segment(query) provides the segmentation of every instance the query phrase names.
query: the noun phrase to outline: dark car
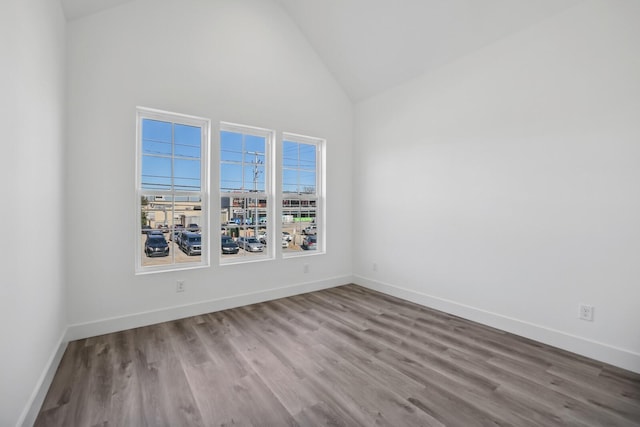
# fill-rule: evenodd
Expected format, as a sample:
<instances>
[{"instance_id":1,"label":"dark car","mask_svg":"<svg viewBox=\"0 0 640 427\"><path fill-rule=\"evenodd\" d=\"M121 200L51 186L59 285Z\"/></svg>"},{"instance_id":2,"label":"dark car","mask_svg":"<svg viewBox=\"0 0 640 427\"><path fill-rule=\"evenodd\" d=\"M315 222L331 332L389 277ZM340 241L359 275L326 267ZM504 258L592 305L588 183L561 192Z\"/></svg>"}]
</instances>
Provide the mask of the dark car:
<instances>
[{"instance_id":1,"label":"dark car","mask_svg":"<svg viewBox=\"0 0 640 427\"><path fill-rule=\"evenodd\" d=\"M200 228L198 224L194 223L189 223L187 227L187 231L194 232L199 232L200 230Z\"/></svg>"},{"instance_id":2,"label":"dark car","mask_svg":"<svg viewBox=\"0 0 640 427\"><path fill-rule=\"evenodd\" d=\"M179 242L178 242L180 249L188 255L201 255L201 235L199 234L187 231L183 231L180 236Z\"/></svg>"},{"instance_id":3,"label":"dark car","mask_svg":"<svg viewBox=\"0 0 640 427\"><path fill-rule=\"evenodd\" d=\"M153 229L148 225L142 225L141 229L142 233L143 234L147 234Z\"/></svg>"},{"instance_id":4,"label":"dark car","mask_svg":"<svg viewBox=\"0 0 640 427\"><path fill-rule=\"evenodd\" d=\"M222 254L237 254L239 251L239 247L237 243L231 237L227 236L221 236L221 248Z\"/></svg>"},{"instance_id":5,"label":"dark car","mask_svg":"<svg viewBox=\"0 0 640 427\"><path fill-rule=\"evenodd\" d=\"M169 247L167 242L162 234L149 234L146 240L145 245L145 253L148 257L169 256Z\"/></svg>"},{"instance_id":6,"label":"dark car","mask_svg":"<svg viewBox=\"0 0 640 427\"><path fill-rule=\"evenodd\" d=\"M316 250L317 248L317 236L315 235L308 235L304 237L301 247L305 250Z\"/></svg>"}]
</instances>

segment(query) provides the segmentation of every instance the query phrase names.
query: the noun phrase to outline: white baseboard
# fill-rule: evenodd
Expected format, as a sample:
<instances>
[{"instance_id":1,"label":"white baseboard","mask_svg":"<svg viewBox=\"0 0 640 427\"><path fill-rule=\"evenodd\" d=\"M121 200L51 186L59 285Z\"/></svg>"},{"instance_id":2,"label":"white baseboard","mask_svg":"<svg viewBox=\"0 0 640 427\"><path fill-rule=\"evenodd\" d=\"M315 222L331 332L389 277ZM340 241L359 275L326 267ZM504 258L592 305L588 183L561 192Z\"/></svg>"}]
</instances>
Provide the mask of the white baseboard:
<instances>
[{"instance_id":1,"label":"white baseboard","mask_svg":"<svg viewBox=\"0 0 640 427\"><path fill-rule=\"evenodd\" d=\"M355 284L431 308L445 312L511 333L613 365L635 372L640 374L640 355L631 351L531 323L444 299L386 283L355 275L353 279Z\"/></svg>"},{"instance_id":2,"label":"white baseboard","mask_svg":"<svg viewBox=\"0 0 640 427\"><path fill-rule=\"evenodd\" d=\"M32 394L20 417L16 426L31 427L35 422L58 367L66 349L68 341L65 339L66 333L66 329L62 334L40 377Z\"/></svg>"},{"instance_id":3,"label":"white baseboard","mask_svg":"<svg viewBox=\"0 0 640 427\"><path fill-rule=\"evenodd\" d=\"M66 342L144 326L179 319L252 304L338 286L353 282L353 276L341 276L313 282L309 282L251 293L238 295L156 310L117 317L110 318L84 323L70 325L67 329Z\"/></svg>"}]
</instances>

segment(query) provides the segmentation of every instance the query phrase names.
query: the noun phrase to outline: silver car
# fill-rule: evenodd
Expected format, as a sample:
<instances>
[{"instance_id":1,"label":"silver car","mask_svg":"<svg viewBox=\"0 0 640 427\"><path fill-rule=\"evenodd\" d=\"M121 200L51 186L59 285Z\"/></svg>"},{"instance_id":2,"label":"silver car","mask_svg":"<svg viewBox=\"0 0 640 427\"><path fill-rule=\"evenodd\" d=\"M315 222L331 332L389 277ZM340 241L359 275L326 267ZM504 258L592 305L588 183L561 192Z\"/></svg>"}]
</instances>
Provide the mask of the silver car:
<instances>
[{"instance_id":1,"label":"silver car","mask_svg":"<svg viewBox=\"0 0 640 427\"><path fill-rule=\"evenodd\" d=\"M238 246L248 252L264 252L264 245L257 238L253 237L238 237L237 242Z\"/></svg>"}]
</instances>

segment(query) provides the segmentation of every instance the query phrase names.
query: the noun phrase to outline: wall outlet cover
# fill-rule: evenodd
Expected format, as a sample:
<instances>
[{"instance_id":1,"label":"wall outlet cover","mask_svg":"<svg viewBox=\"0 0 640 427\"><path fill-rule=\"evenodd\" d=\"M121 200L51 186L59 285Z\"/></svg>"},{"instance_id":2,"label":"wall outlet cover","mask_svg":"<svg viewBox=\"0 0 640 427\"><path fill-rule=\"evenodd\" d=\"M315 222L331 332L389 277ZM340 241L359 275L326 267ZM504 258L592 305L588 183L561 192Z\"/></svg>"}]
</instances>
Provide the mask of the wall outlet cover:
<instances>
[{"instance_id":1,"label":"wall outlet cover","mask_svg":"<svg viewBox=\"0 0 640 427\"><path fill-rule=\"evenodd\" d=\"M584 304L580 304L579 309L579 318L586 321L593 321L594 317L594 308L592 305Z\"/></svg>"}]
</instances>

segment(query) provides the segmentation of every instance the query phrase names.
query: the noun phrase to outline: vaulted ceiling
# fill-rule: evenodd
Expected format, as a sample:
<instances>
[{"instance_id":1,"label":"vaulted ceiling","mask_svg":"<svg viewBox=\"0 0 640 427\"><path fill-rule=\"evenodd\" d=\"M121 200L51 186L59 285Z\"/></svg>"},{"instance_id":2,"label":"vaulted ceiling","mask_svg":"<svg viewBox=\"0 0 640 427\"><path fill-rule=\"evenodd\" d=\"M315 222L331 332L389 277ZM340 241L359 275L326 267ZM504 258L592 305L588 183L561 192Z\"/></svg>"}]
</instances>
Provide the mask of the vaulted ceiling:
<instances>
[{"instance_id":1,"label":"vaulted ceiling","mask_svg":"<svg viewBox=\"0 0 640 427\"><path fill-rule=\"evenodd\" d=\"M355 102L362 100L437 68L566 9L584 0L274 0L280 4L296 24L350 98ZM134 0L61 0L68 20L75 19Z\"/></svg>"}]
</instances>

